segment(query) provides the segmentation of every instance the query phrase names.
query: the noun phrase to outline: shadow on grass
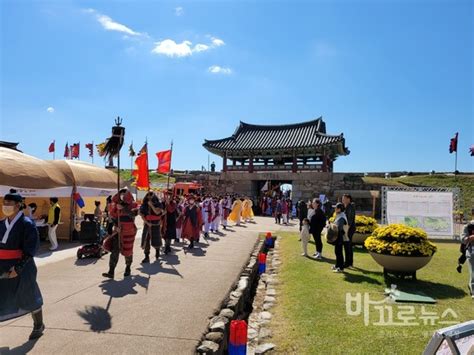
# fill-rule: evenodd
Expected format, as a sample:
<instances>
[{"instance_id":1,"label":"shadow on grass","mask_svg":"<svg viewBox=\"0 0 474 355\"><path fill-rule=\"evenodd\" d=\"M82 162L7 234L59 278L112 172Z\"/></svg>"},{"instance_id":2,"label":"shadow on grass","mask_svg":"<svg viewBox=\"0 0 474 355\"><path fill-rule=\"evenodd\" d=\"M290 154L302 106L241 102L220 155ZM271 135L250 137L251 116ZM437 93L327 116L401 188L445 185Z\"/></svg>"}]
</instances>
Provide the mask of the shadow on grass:
<instances>
[{"instance_id":1,"label":"shadow on grass","mask_svg":"<svg viewBox=\"0 0 474 355\"><path fill-rule=\"evenodd\" d=\"M364 273L360 274L361 273L353 273L345 272L344 275L345 281L352 283L366 283L378 285L383 285L383 282L373 277L368 276Z\"/></svg>"},{"instance_id":2,"label":"shadow on grass","mask_svg":"<svg viewBox=\"0 0 474 355\"><path fill-rule=\"evenodd\" d=\"M397 289L404 292L417 293L418 291L422 291L425 294L435 299L443 300L448 299L459 299L463 298L467 296L467 292L463 289L446 284L443 284L435 282L421 280L401 279L392 276L388 276L385 280L386 287L390 287L393 283L397 285Z\"/></svg>"},{"instance_id":3,"label":"shadow on grass","mask_svg":"<svg viewBox=\"0 0 474 355\"><path fill-rule=\"evenodd\" d=\"M353 270L362 273L363 278L371 278L367 275L371 275L377 278L372 278L374 284L385 285L385 287L390 288L392 284L397 285L397 289L404 292L415 293L420 290L425 294L436 299L444 300L445 299L460 299L467 296L467 292L460 288L447 284L422 280L416 280L399 278L389 274L384 279L383 272L371 271L355 267ZM345 274L351 276L353 280L358 280L355 274ZM383 283L377 280L381 278L385 281ZM350 282L355 282L357 281L352 281L346 280ZM366 282L370 282L367 279Z\"/></svg>"},{"instance_id":4,"label":"shadow on grass","mask_svg":"<svg viewBox=\"0 0 474 355\"><path fill-rule=\"evenodd\" d=\"M361 246L353 246L353 252L356 254L368 254L368 253L367 249L366 249Z\"/></svg>"}]
</instances>

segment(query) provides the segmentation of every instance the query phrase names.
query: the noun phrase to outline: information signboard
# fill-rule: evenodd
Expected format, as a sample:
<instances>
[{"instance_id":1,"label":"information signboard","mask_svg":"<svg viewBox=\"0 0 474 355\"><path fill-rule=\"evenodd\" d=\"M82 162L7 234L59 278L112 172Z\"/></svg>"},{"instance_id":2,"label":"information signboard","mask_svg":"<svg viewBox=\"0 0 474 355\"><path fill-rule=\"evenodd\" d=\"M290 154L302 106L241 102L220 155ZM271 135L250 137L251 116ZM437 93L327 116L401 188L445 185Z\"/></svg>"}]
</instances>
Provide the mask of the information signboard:
<instances>
[{"instance_id":1,"label":"information signboard","mask_svg":"<svg viewBox=\"0 0 474 355\"><path fill-rule=\"evenodd\" d=\"M412 227L418 227L423 229L431 236L453 236L454 232L453 221L453 192L445 192L403 191L386 191L386 215L388 223L400 223Z\"/></svg>"}]
</instances>

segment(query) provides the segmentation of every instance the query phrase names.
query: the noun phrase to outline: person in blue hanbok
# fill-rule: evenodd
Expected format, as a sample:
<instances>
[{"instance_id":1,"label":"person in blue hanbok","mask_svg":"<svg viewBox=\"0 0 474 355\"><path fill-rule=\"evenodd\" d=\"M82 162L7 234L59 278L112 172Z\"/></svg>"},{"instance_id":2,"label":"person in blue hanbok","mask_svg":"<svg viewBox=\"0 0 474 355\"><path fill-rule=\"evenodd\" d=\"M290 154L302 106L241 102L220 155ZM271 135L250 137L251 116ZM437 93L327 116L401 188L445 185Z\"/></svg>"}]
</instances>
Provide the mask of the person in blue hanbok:
<instances>
[{"instance_id":1,"label":"person in blue hanbok","mask_svg":"<svg viewBox=\"0 0 474 355\"><path fill-rule=\"evenodd\" d=\"M33 221L22 213L22 197L16 193L8 193L4 198L2 209L3 215L7 217L0 221L0 322L5 321L31 313L33 318L34 328L29 338L32 340L41 337L45 329L42 312L43 299L36 280L37 274L37 269L33 258L39 247L39 239L38 232Z\"/></svg>"}]
</instances>

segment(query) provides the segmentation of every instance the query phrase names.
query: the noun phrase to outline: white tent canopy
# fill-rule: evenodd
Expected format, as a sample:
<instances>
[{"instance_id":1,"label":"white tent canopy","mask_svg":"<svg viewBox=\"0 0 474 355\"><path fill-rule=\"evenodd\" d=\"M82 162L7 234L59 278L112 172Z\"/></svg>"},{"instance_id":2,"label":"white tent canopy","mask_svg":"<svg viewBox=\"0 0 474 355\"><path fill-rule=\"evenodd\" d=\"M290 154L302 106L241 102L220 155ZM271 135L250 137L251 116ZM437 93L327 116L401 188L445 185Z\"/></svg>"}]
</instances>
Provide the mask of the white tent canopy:
<instances>
[{"instance_id":1,"label":"white tent canopy","mask_svg":"<svg viewBox=\"0 0 474 355\"><path fill-rule=\"evenodd\" d=\"M74 188L83 196L87 197L102 196L107 196L113 194L117 187L117 175L112 171L87 163L79 161L63 160L45 161L11 149L0 147L0 192L1 196L9 192L11 188L16 189L23 197L70 197Z\"/></svg>"}]
</instances>

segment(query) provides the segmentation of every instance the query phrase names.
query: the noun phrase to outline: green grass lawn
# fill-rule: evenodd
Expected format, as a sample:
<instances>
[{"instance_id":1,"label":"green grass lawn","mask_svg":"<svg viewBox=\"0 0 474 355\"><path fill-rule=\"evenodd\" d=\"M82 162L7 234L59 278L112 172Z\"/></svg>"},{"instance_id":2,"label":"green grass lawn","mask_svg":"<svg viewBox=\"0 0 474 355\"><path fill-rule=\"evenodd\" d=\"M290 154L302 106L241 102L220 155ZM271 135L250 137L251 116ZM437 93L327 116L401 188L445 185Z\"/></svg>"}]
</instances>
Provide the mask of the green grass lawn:
<instances>
[{"instance_id":1,"label":"green grass lawn","mask_svg":"<svg viewBox=\"0 0 474 355\"><path fill-rule=\"evenodd\" d=\"M165 174L161 174L151 171L150 172L150 182L153 183L167 183L168 176ZM124 181L128 181L132 180L131 170L129 169L125 169L121 170L121 177ZM175 182L175 178L174 177L170 177L170 183L174 183Z\"/></svg>"},{"instance_id":2,"label":"green grass lawn","mask_svg":"<svg viewBox=\"0 0 474 355\"><path fill-rule=\"evenodd\" d=\"M277 345L279 354L420 354L430 339L434 330L448 326L440 324L434 325L423 325L422 314L422 305L426 312L435 312L440 318L447 309L452 309L458 317L449 316L443 320L462 322L474 319L474 302L467 292L468 269L466 264L461 275L456 272L459 245L452 243L438 243L438 251L428 265L417 273L418 280L404 280L392 278L387 281L388 288L393 282L401 291L413 291L420 290L439 301L436 305L402 304L414 307L415 312L413 316L420 325L410 326L401 326L373 325L380 320L380 312L372 306L370 307L368 325L365 325L363 312L359 315L348 315L346 311L346 293L351 293L353 297L358 293L368 293L371 302L384 300L383 292L386 286L381 268L364 249L356 247L354 257L355 270L349 270L343 274L334 274L330 268L335 261L333 247L325 243L323 253L327 260L317 261L300 256L301 249L297 233L282 233L280 244L280 253L283 264L279 273L281 284L276 288L279 293L271 324L274 333L272 341ZM404 309L397 308L398 303L393 306L393 321L398 322L397 314ZM310 244L309 250L314 253L314 244Z\"/></svg>"}]
</instances>

